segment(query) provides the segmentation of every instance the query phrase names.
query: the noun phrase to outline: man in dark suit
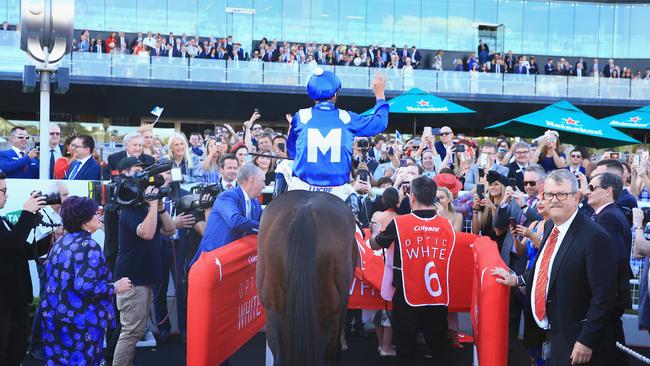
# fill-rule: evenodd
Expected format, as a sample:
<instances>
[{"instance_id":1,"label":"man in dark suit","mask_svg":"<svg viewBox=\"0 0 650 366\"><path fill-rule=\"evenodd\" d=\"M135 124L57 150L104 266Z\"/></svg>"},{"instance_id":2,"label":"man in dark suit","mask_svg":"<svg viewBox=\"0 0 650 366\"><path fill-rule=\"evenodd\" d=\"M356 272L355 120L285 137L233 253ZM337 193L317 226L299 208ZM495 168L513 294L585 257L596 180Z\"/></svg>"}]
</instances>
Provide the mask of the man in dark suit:
<instances>
[{"instance_id":1,"label":"man in dark suit","mask_svg":"<svg viewBox=\"0 0 650 366\"><path fill-rule=\"evenodd\" d=\"M15 126L10 131L10 138L11 148L8 150L0 151L0 171L4 172L8 178L39 179L39 151L35 149L27 151L27 147L29 143L30 136L23 127Z\"/></svg>"},{"instance_id":2,"label":"man in dark suit","mask_svg":"<svg viewBox=\"0 0 650 366\"><path fill-rule=\"evenodd\" d=\"M623 180L618 176L611 173L603 173L592 178L587 196L589 205L594 209L593 219L609 236L615 248L618 265L617 280L617 293L615 313L612 319L616 333L616 340L624 345L625 341L621 317L629 304L629 281L632 276L632 272L629 264L632 238L630 224L621 211L615 204L623 189ZM620 364L626 364L627 356L619 351Z\"/></svg>"},{"instance_id":3,"label":"man in dark suit","mask_svg":"<svg viewBox=\"0 0 650 366\"><path fill-rule=\"evenodd\" d=\"M417 49L415 45L414 44L411 48L409 55L411 58L413 62L413 66L414 68L418 68L419 67L422 60L422 57L420 53Z\"/></svg>"},{"instance_id":4,"label":"man in dark suit","mask_svg":"<svg viewBox=\"0 0 650 366\"><path fill-rule=\"evenodd\" d=\"M506 56L504 60L507 67L507 72L510 73L514 73L515 68L517 64L517 61L514 56L511 50L510 50Z\"/></svg>"},{"instance_id":5,"label":"man in dark suit","mask_svg":"<svg viewBox=\"0 0 650 366\"><path fill-rule=\"evenodd\" d=\"M513 275L504 268L495 268L491 273L498 277L497 282L510 286L526 286L526 297L531 309L527 309L528 330L535 333L538 340L546 338L550 341L550 357L545 364L555 366L588 363L592 365L616 365L616 339L612 321L616 296L616 251L607 234L602 228L578 211L580 196L577 179L569 171L562 169L551 172L545 182L544 198L551 218L546 224L539 254L531 270L520 276Z\"/></svg>"},{"instance_id":6,"label":"man in dark suit","mask_svg":"<svg viewBox=\"0 0 650 366\"><path fill-rule=\"evenodd\" d=\"M33 300L32 296L33 292L28 260L37 258L42 255L46 254L49 248L50 235L32 245L26 242L30 232L37 222L35 213L45 205L44 197L39 198L35 192L24 204L17 223L13 225L8 219L0 216L0 272L0 290L2 294L0 298L0 365L7 366L17 366L21 364L27 350L29 323L28 306ZM0 171L0 209L4 208L7 201L7 192L6 175Z\"/></svg>"},{"instance_id":7,"label":"man in dark suit","mask_svg":"<svg viewBox=\"0 0 650 366\"><path fill-rule=\"evenodd\" d=\"M615 69L615 65L613 59L609 59L607 65L605 65L602 72L603 76L608 78L611 76L611 72Z\"/></svg>"},{"instance_id":8,"label":"man in dark suit","mask_svg":"<svg viewBox=\"0 0 650 366\"><path fill-rule=\"evenodd\" d=\"M591 177L592 179L598 175L606 172L611 173L620 177L623 178L624 169L622 165L618 160L612 159L605 159L598 162L596 168L591 173ZM624 213L628 211L631 212L632 209L638 207L636 198L624 188L616 200L616 206L621 209ZM583 199L581 210L586 216L591 217L594 213L594 211L588 203L586 199ZM581 187L586 196L587 186Z\"/></svg>"},{"instance_id":9,"label":"man in dark suit","mask_svg":"<svg viewBox=\"0 0 650 366\"><path fill-rule=\"evenodd\" d=\"M156 162L154 157L143 153L144 138L137 132L126 134L123 140L126 149L109 155L107 159L107 164L102 173L103 180L110 180L112 175L119 175L118 165L122 159L128 156L137 157L148 167Z\"/></svg>"},{"instance_id":10,"label":"man in dark suit","mask_svg":"<svg viewBox=\"0 0 650 366\"><path fill-rule=\"evenodd\" d=\"M48 161L48 179L54 179L54 167L56 160L62 157L64 152L65 147L60 144L61 133L61 129L58 125L54 123L49 124L48 154L46 157L46 161Z\"/></svg>"},{"instance_id":11,"label":"man in dark suit","mask_svg":"<svg viewBox=\"0 0 650 366\"><path fill-rule=\"evenodd\" d=\"M525 170L528 166L530 158L530 145L524 141L520 141L514 144L514 149L515 161L508 165L509 170L508 177L510 179L516 179L517 188L521 191L525 191L524 184L524 174Z\"/></svg>"},{"instance_id":12,"label":"man in dark suit","mask_svg":"<svg viewBox=\"0 0 650 366\"><path fill-rule=\"evenodd\" d=\"M93 153L95 145L94 140L91 136L85 135L79 135L71 142L75 152L75 160L72 161L65 175L64 179L69 180L101 180L101 168L93 156Z\"/></svg>"},{"instance_id":13,"label":"man in dark suit","mask_svg":"<svg viewBox=\"0 0 650 366\"><path fill-rule=\"evenodd\" d=\"M545 75L555 75L557 72L552 58L547 59L547 63L544 67L544 71Z\"/></svg>"},{"instance_id":14,"label":"man in dark suit","mask_svg":"<svg viewBox=\"0 0 650 366\"><path fill-rule=\"evenodd\" d=\"M259 222L261 218L262 209L257 198L265 186L265 174L260 168L250 163L246 163L240 168L237 180L238 184L235 188L226 190L220 194L214 204L208 219L210 223L207 227L199 248L191 263L193 263L200 257L201 253L216 249L243 237L257 232L259 228Z\"/></svg>"}]
</instances>

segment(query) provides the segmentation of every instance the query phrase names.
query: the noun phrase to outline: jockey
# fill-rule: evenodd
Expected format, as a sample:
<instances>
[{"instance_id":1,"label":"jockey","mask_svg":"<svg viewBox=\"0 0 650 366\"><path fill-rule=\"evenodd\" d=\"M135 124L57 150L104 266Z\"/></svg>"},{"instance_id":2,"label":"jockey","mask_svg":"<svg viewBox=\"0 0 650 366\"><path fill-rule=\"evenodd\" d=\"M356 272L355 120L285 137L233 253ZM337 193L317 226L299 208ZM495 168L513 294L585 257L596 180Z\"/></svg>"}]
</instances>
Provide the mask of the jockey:
<instances>
[{"instance_id":1,"label":"jockey","mask_svg":"<svg viewBox=\"0 0 650 366\"><path fill-rule=\"evenodd\" d=\"M352 192L349 184L352 161L352 147L355 136L366 137L375 135L384 131L388 122L389 105L386 103L384 94L386 79L381 73L376 73L371 87L377 101L370 116L363 116L337 108L335 104L342 83L334 73L317 68L307 84L308 95L315 101L314 107L302 109L293 116L287 142L288 157L294 162L286 161L275 170L284 175L289 190L297 189L329 192L345 200Z\"/></svg>"}]
</instances>

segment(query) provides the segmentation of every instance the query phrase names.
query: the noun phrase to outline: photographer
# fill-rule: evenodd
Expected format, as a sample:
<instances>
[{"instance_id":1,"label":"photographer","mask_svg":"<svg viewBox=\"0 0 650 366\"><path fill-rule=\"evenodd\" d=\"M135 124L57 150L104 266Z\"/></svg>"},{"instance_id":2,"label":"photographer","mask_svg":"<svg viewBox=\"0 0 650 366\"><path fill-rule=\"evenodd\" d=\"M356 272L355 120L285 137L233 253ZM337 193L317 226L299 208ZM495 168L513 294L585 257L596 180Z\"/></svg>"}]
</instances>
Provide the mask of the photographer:
<instances>
[{"instance_id":1,"label":"photographer","mask_svg":"<svg viewBox=\"0 0 650 366\"><path fill-rule=\"evenodd\" d=\"M0 271L0 335L0 365L7 366L21 365L27 349L29 324L28 306L32 301L32 286L28 260L36 258L47 253L50 241L50 236L45 237L32 246L26 242L30 232L37 224L37 213L45 204L45 198L34 192L24 204L18 220L15 225L5 218L0 216ZM6 175L0 171L0 210L6 205L8 196L7 192Z\"/></svg>"},{"instance_id":2,"label":"photographer","mask_svg":"<svg viewBox=\"0 0 650 366\"><path fill-rule=\"evenodd\" d=\"M650 335L650 294L648 290L650 283L650 241L646 237L646 229L647 225L650 220L650 209L642 210L634 207L633 212L633 219L635 239L634 240L634 251L633 253L635 258L644 258L643 269L640 277L639 302L639 308L638 325L639 329L646 329Z\"/></svg>"},{"instance_id":3,"label":"photographer","mask_svg":"<svg viewBox=\"0 0 650 366\"><path fill-rule=\"evenodd\" d=\"M17 126L10 129L10 138L11 148L4 151L0 151L0 171L4 172L8 178L39 179L39 150L35 148L30 150L26 150L30 140L30 136L24 127Z\"/></svg>"},{"instance_id":4,"label":"photographer","mask_svg":"<svg viewBox=\"0 0 650 366\"><path fill-rule=\"evenodd\" d=\"M145 199L144 205L133 207L127 206L121 207L119 218L119 251L114 276L116 278L128 277L132 281L133 289L117 295L117 307L120 312L121 331L114 355L113 366L131 365L135 351L136 344L144 334L152 301L152 287L160 284L162 268L160 235L173 236L176 231L176 225L164 207L161 200L157 198ZM133 157L126 157L120 163L118 168L126 176L133 175L142 170L143 163ZM158 194L158 188L149 185L144 192L145 197Z\"/></svg>"}]
</instances>

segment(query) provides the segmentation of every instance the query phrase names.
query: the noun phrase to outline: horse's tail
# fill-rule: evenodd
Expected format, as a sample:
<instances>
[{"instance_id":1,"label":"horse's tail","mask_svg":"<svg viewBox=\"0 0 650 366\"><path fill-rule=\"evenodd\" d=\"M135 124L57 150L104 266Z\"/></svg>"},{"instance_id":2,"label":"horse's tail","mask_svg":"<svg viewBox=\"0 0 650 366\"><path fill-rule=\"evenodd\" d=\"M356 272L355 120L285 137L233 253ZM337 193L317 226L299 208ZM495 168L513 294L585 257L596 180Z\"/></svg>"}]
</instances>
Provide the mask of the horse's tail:
<instances>
[{"instance_id":1,"label":"horse's tail","mask_svg":"<svg viewBox=\"0 0 650 366\"><path fill-rule=\"evenodd\" d=\"M316 294L316 241L314 237L314 230L315 224L309 207L302 207L296 214L295 218L288 228L288 252L286 273L287 299L291 299L287 304L285 318L287 322L287 333L285 338L287 366L319 365L318 359L320 352L318 348L319 343L317 327L318 321Z\"/></svg>"}]
</instances>

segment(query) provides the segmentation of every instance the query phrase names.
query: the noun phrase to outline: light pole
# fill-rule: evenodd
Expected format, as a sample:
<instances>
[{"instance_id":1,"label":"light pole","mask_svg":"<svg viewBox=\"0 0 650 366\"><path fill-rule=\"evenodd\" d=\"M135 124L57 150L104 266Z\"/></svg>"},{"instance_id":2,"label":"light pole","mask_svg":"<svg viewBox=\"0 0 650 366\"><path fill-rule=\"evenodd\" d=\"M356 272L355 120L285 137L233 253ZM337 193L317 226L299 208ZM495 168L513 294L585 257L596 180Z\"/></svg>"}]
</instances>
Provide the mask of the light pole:
<instances>
[{"instance_id":1,"label":"light pole","mask_svg":"<svg viewBox=\"0 0 650 366\"><path fill-rule=\"evenodd\" d=\"M74 7L74 0L23 0L21 4L21 49L26 52L36 65L36 70L40 76L40 124L39 129L40 151L40 164L39 175L42 180L48 178L49 164L49 154L50 88L52 74L57 72L59 61L72 50ZM68 70L61 70L60 76L68 78ZM33 72L32 68L25 66L25 72ZM63 82L67 85L67 79Z\"/></svg>"}]
</instances>

